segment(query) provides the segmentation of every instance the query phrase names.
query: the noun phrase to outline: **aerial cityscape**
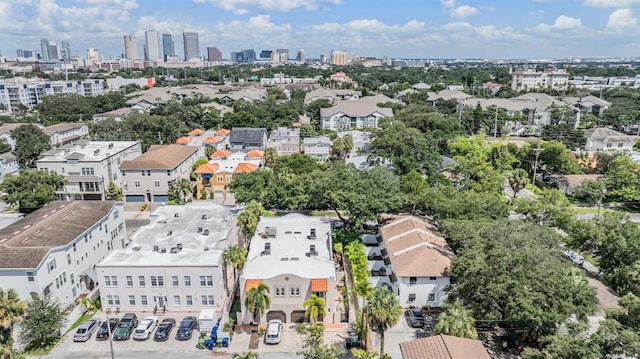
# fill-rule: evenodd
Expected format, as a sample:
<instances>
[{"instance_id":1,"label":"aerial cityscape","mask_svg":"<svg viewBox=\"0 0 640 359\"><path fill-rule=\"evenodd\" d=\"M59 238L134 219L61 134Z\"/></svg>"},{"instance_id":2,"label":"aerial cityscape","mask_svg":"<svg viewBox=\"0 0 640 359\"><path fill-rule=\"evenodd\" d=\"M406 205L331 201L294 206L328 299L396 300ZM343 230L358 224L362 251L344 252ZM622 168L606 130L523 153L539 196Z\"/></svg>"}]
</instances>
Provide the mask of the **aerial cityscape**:
<instances>
[{"instance_id":1,"label":"aerial cityscape","mask_svg":"<svg viewBox=\"0 0 640 359\"><path fill-rule=\"evenodd\" d=\"M640 35L637 22L640 0L409 1L309 0L196 0L177 3L128 0L0 0L0 358L201 358L213 356L232 359L489 359L640 358Z\"/></svg>"}]
</instances>

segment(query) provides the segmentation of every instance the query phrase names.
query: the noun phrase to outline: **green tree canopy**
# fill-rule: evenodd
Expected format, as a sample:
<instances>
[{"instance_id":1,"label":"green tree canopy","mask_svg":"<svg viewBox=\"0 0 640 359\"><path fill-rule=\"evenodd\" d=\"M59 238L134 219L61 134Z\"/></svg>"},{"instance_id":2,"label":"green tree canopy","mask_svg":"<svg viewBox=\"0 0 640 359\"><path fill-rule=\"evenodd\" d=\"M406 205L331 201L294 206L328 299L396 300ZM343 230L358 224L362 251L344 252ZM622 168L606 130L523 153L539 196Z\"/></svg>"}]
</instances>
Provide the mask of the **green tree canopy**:
<instances>
[{"instance_id":1,"label":"green tree canopy","mask_svg":"<svg viewBox=\"0 0 640 359\"><path fill-rule=\"evenodd\" d=\"M477 339L477 333L475 327L475 321L470 311L465 308L459 303L455 303L447 305L445 311L440 314L438 323L435 328L435 333L449 335L464 338Z\"/></svg>"},{"instance_id":2,"label":"green tree canopy","mask_svg":"<svg viewBox=\"0 0 640 359\"><path fill-rule=\"evenodd\" d=\"M11 136L15 141L15 146L14 151L17 157L18 162L22 168L35 168L35 162L39 159L40 155L51 148L51 139L44 131L34 124L24 124L11 131Z\"/></svg>"},{"instance_id":3,"label":"green tree canopy","mask_svg":"<svg viewBox=\"0 0 640 359\"><path fill-rule=\"evenodd\" d=\"M47 343L47 339L58 332L65 319L64 314L59 302L51 296L33 296L27 303L26 310L22 324L22 335L27 341L36 340Z\"/></svg>"},{"instance_id":4,"label":"green tree canopy","mask_svg":"<svg viewBox=\"0 0 640 359\"><path fill-rule=\"evenodd\" d=\"M105 200L112 201L122 201L124 197L122 189L118 186L112 181L110 181L110 182L107 189L105 193Z\"/></svg>"},{"instance_id":5,"label":"green tree canopy","mask_svg":"<svg viewBox=\"0 0 640 359\"><path fill-rule=\"evenodd\" d=\"M367 308L367 316L370 326L376 330L380 338L380 351L381 355L384 354L384 334L387 329L397 324L403 312L403 310L396 295L385 286L379 286L374 289L368 297L369 304Z\"/></svg>"},{"instance_id":6,"label":"green tree canopy","mask_svg":"<svg viewBox=\"0 0 640 359\"><path fill-rule=\"evenodd\" d=\"M3 194L2 199L10 204L18 204L20 213L30 213L44 206L45 204L56 200L55 190L63 186L65 182L64 177L53 172L47 172L36 170L23 170L17 175L7 175L0 185L0 190Z\"/></svg>"}]
</instances>

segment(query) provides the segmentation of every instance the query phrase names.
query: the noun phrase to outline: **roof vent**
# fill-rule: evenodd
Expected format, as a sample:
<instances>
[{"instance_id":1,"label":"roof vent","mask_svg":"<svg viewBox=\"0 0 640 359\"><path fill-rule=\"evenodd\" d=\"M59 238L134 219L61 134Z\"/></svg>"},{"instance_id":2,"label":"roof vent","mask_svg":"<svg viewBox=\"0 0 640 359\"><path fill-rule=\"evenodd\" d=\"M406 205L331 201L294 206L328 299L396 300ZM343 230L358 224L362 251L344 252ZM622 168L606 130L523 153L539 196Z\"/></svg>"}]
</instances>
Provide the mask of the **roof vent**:
<instances>
[{"instance_id":1,"label":"roof vent","mask_svg":"<svg viewBox=\"0 0 640 359\"><path fill-rule=\"evenodd\" d=\"M180 250L176 247L171 247L170 252L172 254L178 253L179 251Z\"/></svg>"},{"instance_id":2,"label":"roof vent","mask_svg":"<svg viewBox=\"0 0 640 359\"><path fill-rule=\"evenodd\" d=\"M316 246L317 245L313 244L311 245L310 246L310 251L306 253L306 256L309 257L318 256L318 252L316 250Z\"/></svg>"},{"instance_id":3,"label":"roof vent","mask_svg":"<svg viewBox=\"0 0 640 359\"><path fill-rule=\"evenodd\" d=\"M110 143L108 146L109 149L113 149L114 145L113 143Z\"/></svg>"},{"instance_id":4,"label":"roof vent","mask_svg":"<svg viewBox=\"0 0 640 359\"><path fill-rule=\"evenodd\" d=\"M209 229L204 229L203 231L203 235L207 236L208 234L209 236Z\"/></svg>"},{"instance_id":5,"label":"roof vent","mask_svg":"<svg viewBox=\"0 0 640 359\"><path fill-rule=\"evenodd\" d=\"M209 217L205 214L204 213L201 217L202 220L207 220Z\"/></svg>"},{"instance_id":6,"label":"roof vent","mask_svg":"<svg viewBox=\"0 0 640 359\"><path fill-rule=\"evenodd\" d=\"M166 248L162 248L160 251L160 253L166 253L167 251L167 249Z\"/></svg>"},{"instance_id":7,"label":"roof vent","mask_svg":"<svg viewBox=\"0 0 640 359\"><path fill-rule=\"evenodd\" d=\"M181 251L183 248L183 247L182 243L177 243L176 246L177 249Z\"/></svg>"},{"instance_id":8,"label":"roof vent","mask_svg":"<svg viewBox=\"0 0 640 359\"><path fill-rule=\"evenodd\" d=\"M174 212L174 218L179 218L180 216L180 214L176 212L175 214Z\"/></svg>"},{"instance_id":9,"label":"roof vent","mask_svg":"<svg viewBox=\"0 0 640 359\"><path fill-rule=\"evenodd\" d=\"M95 150L94 151L94 155L97 155L101 152L99 151L101 150L97 149Z\"/></svg>"},{"instance_id":10,"label":"roof vent","mask_svg":"<svg viewBox=\"0 0 640 359\"><path fill-rule=\"evenodd\" d=\"M269 238L275 238L277 233L277 231L276 227L266 227L265 229L265 233L268 239Z\"/></svg>"},{"instance_id":11,"label":"roof vent","mask_svg":"<svg viewBox=\"0 0 640 359\"><path fill-rule=\"evenodd\" d=\"M271 244L270 242L266 242L265 244L265 248L261 253L262 256L271 254Z\"/></svg>"},{"instance_id":12,"label":"roof vent","mask_svg":"<svg viewBox=\"0 0 640 359\"><path fill-rule=\"evenodd\" d=\"M173 233L172 229L171 231L170 229L167 234L167 236L171 236Z\"/></svg>"},{"instance_id":13,"label":"roof vent","mask_svg":"<svg viewBox=\"0 0 640 359\"><path fill-rule=\"evenodd\" d=\"M198 227L197 233L202 233L203 229L202 227Z\"/></svg>"},{"instance_id":14,"label":"roof vent","mask_svg":"<svg viewBox=\"0 0 640 359\"><path fill-rule=\"evenodd\" d=\"M310 235L306 237L309 239L316 239L316 230L315 228L311 228L310 231Z\"/></svg>"},{"instance_id":15,"label":"roof vent","mask_svg":"<svg viewBox=\"0 0 640 359\"><path fill-rule=\"evenodd\" d=\"M158 252L159 250L159 246L157 245L153 245L153 247L152 251L154 252Z\"/></svg>"}]
</instances>

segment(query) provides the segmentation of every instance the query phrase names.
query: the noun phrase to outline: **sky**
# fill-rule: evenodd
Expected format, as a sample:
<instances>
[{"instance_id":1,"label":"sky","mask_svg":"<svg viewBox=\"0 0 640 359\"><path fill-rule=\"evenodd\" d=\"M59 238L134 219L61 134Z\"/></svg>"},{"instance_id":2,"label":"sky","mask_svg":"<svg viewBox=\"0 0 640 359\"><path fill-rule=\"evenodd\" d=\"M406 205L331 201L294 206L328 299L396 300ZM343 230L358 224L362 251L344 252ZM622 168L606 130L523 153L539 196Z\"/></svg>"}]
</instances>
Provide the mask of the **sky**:
<instances>
[{"instance_id":1,"label":"sky","mask_svg":"<svg viewBox=\"0 0 640 359\"><path fill-rule=\"evenodd\" d=\"M97 48L105 58L112 58L124 52L123 34L137 35L141 55L145 29L152 29L173 34L177 53L182 56L182 31L194 31L199 33L201 57L205 55L206 46L217 46L228 59L232 51L253 48L258 52L264 49L289 48L290 57L294 57L298 49L304 49L307 58L319 58L321 53L330 54L331 50L345 50L360 56L400 58L555 58L578 57L640 57L640 34L638 20L640 16L640 0L0 0L0 51L3 56L14 57L18 48L39 50L42 37L54 41L69 40L72 55L85 56L87 48Z\"/></svg>"}]
</instances>

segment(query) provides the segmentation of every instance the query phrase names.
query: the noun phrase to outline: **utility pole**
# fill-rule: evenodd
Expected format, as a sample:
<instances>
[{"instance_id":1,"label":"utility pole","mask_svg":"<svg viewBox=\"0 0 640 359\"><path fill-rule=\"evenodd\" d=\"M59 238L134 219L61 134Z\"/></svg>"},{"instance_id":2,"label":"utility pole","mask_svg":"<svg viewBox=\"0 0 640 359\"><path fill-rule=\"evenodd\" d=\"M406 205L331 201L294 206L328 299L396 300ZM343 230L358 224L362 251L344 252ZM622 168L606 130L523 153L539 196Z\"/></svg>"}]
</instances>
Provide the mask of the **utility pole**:
<instances>
[{"instance_id":1,"label":"utility pole","mask_svg":"<svg viewBox=\"0 0 640 359\"><path fill-rule=\"evenodd\" d=\"M462 115L462 104L460 103L459 102L457 106L458 110L458 119L459 125L461 125Z\"/></svg>"},{"instance_id":2,"label":"utility pole","mask_svg":"<svg viewBox=\"0 0 640 359\"><path fill-rule=\"evenodd\" d=\"M112 342L113 342L111 327L110 323L109 322L109 314L107 313L106 319L108 332L109 338L108 338L110 346L110 349L111 359L114 359L114 355L113 346Z\"/></svg>"},{"instance_id":3,"label":"utility pole","mask_svg":"<svg viewBox=\"0 0 640 359\"><path fill-rule=\"evenodd\" d=\"M494 133L493 137L495 142L497 135L497 130L498 112L498 108L496 107L494 123Z\"/></svg>"},{"instance_id":4,"label":"utility pole","mask_svg":"<svg viewBox=\"0 0 640 359\"><path fill-rule=\"evenodd\" d=\"M539 155L542 150L543 152L543 150L540 146L540 141L538 141L538 147L532 150L535 151L535 158L533 175L532 180L532 184L535 188L535 183L537 171L538 161Z\"/></svg>"},{"instance_id":5,"label":"utility pole","mask_svg":"<svg viewBox=\"0 0 640 359\"><path fill-rule=\"evenodd\" d=\"M161 133L162 132L158 131L158 138L159 144L161 144L162 146L163 142L163 141L161 137Z\"/></svg>"}]
</instances>

